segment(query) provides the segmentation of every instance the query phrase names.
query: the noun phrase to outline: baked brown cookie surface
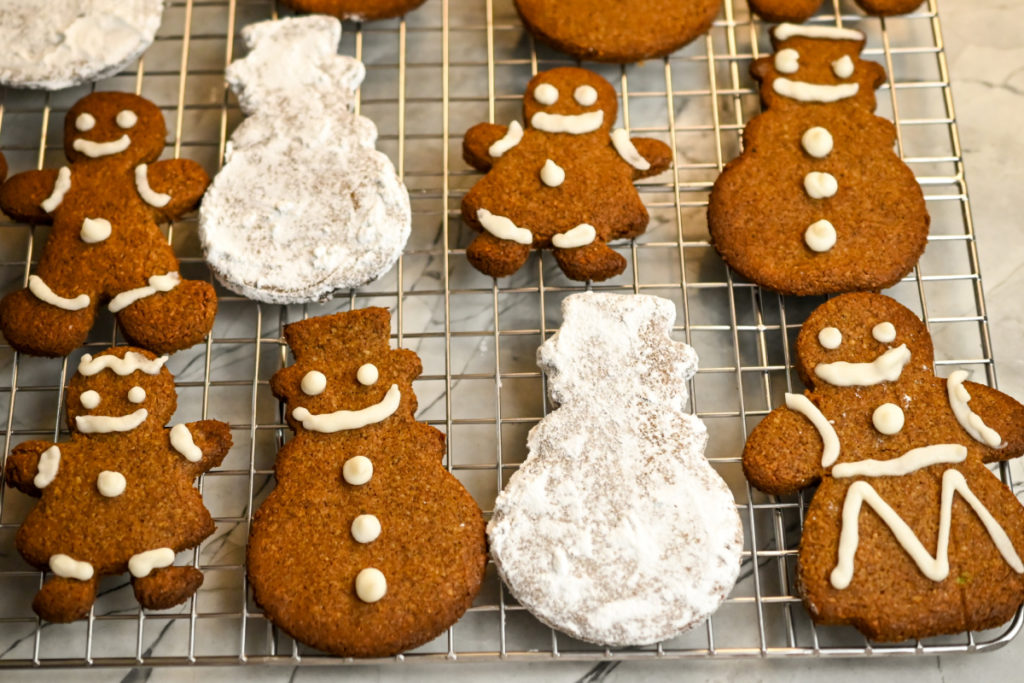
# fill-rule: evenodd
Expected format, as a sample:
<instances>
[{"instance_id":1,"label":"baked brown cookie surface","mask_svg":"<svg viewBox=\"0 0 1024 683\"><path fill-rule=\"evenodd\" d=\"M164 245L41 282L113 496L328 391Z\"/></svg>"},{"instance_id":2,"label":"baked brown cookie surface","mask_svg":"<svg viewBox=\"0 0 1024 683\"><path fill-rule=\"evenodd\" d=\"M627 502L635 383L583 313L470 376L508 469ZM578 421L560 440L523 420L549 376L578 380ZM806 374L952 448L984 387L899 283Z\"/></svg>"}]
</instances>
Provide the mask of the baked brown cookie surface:
<instances>
[{"instance_id":1,"label":"baked brown cookie surface","mask_svg":"<svg viewBox=\"0 0 1024 683\"><path fill-rule=\"evenodd\" d=\"M65 116L64 147L70 165L57 169L23 172L11 177L0 188L0 209L14 219L34 224L54 225L26 289L6 295L0 303L0 329L13 348L32 355L63 356L84 343L101 303L114 313L126 337L134 344L160 353L184 349L202 340L212 327L217 305L213 287L207 282L180 279L178 261L156 222L175 220L197 206L210 178L198 163L182 159L158 161L167 131L160 109L146 99L128 93L96 92L77 101Z\"/></svg>"},{"instance_id":2,"label":"baked brown cookie surface","mask_svg":"<svg viewBox=\"0 0 1024 683\"><path fill-rule=\"evenodd\" d=\"M334 654L358 657L391 656L434 639L464 613L479 590L487 561L482 513L470 495L442 464L446 445L443 433L413 418L417 405L411 382L423 371L419 359L413 351L389 348L390 316L385 309L373 308L309 319L286 326L285 335L297 362L273 375L272 389L286 404L286 419L297 435L278 453L275 469L277 486L254 516L246 559L254 597L272 622L302 642Z\"/></svg>"},{"instance_id":3,"label":"baked brown cookie surface","mask_svg":"<svg viewBox=\"0 0 1024 683\"><path fill-rule=\"evenodd\" d=\"M570 0L515 0L516 7L526 27L539 39L579 59L605 62L626 63L667 55L688 43L709 29L722 4L720 0Z\"/></svg>"},{"instance_id":4,"label":"baked brown cookie surface","mask_svg":"<svg viewBox=\"0 0 1024 683\"><path fill-rule=\"evenodd\" d=\"M163 366L166 360L140 348L113 347L94 356L84 355L68 387L66 403L72 441L55 444L41 441L28 441L15 447L5 462L6 483L40 499L17 532L15 545L29 564L53 572L36 596L32 606L41 617L52 622L69 622L87 615L94 601L99 576L130 572L137 601L148 609L164 609L187 600L203 582L202 572L192 566L173 566L176 552L195 547L214 531L214 523L193 483L198 475L220 464L231 446L230 428L222 422L206 420L164 428L177 407L173 375Z\"/></svg>"},{"instance_id":5,"label":"baked brown cookie surface","mask_svg":"<svg viewBox=\"0 0 1024 683\"><path fill-rule=\"evenodd\" d=\"M885 74L878 64L858 59L864 36L854 30L781 24L773 30L776 54L755 61L750 71L761 84L761 99L766 111L750 121L743 134L743 154L729 163L716 181L709 200L708 219L712 241L722 258L745 278L784 294L812 295L884 288L895 284L912 269L926 247L929 219L922 191L909 167L894 153L895 128L891 122L874 115L874 90L884 82Z\"/></svg>"},{"instance_id":6,"label":"baked brown cookie surface","mask_svg":"<svg viewBox=\"0 0 1024 683\"><path fill-rule=\"evenodd\" d=\"M332 15L339 18L357 21L382 19L399 16L408 12L423 4L424 0L283 0L284 3L298 10L323 14Z\"/></svg>"},{"instance_id":7,"label":"baked brown cookie surface","mask_svg":"<svg viewBox=\"0 0 1024 683\"><path fill-rule=\"evenodd\" d=\"M623 128L612 131L617 109L616 91L605 79L588 70L565 66L541 73L530 80L524 100L525 130L516 120L507 126L480 123L465 134L463 152L466 163L487 174L473 186L461 202L462 216L469 226L480 233L467 248L467 257L478 270L494 277L510 276L524 264L532 249L553 249L556 260L569 279L603 281L624 271L627 261L607 245L610 240L634 238L644 232L650 218L632 181L665 171L672 163L672 152L664 142L648 138L631 138Z\"/></svg>"},{"instance_id":8,"label":"baked brown cookie surface","mask_svg":"<svg viewBox=\"0 0 1024 683\"><path fill-rule=\"evenodd\" d=\"M822 0L748 0L752 10L767 21L778 22L802 22L811 17L822 4ZM867 13L876 16L888 16L909 13L921 4L923 0L856 0L857 4Z\"/></svg>"},{"instance_id":9,"label":"baked brown cookie surface","mask_svg":"<svg viewBox=\"0 0 1024 683\"><path fill-rule=\"evenodd\" d=\"M803 325L797 340L798 371L810 389L803 394L786 394L786 405L771 412L752 432L743 453L744 472L755 487L772 494L788 495L820 481L804 523L798 565L798 587L814 621L821 624L852 624L871 639L893 641L995 627L1007 621L1024 601L1024 509L1011 491L984 466L1024 454L1024 405L993 389L966 380L965 371L954 371L945 379L934 376L932 343L924 324L909 310L888 297L868 292L838 296L816 309Z\"/></svg>"}]
</instances>

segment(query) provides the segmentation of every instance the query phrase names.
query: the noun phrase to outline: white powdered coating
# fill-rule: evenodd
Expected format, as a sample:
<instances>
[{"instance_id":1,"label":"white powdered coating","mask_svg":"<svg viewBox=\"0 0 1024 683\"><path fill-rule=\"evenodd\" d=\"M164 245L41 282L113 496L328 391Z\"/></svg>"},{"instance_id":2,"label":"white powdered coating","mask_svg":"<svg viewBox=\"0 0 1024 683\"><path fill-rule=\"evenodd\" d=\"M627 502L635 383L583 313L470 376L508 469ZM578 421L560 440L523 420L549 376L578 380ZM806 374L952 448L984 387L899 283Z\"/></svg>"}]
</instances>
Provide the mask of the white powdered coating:
<instances>
[{"instance_id":1,"label":"white powdered coating","mask_svg":"<svg viewBox=\"0 0 1024 683\"><path fill-rule=\"evenodd\" d=\"M408 194L387 156L373 148L378 132L370 119L352 114L355 92L365 76L365 67L353 58L336 55L342 24L332 17L313 15L252 24L242 31L251 53L228 68L226 76L248 118L233 133L225 155L225 164L203 199L200 215L200 234L206 258L218 279L230 290L256 300L282 304L327 300L335 290L361 286L385 274L399 258L410 233L411 214Z\"/></svg>"},{"instance_id":2,"label":"white powdered coating","mask_svg":"<svg viewBox=\"0 0 1024 683\"><path fill-rule=\"evenodd\" d=\"M112 76L137 58L152 42L160 24L164 0L0 0L0 84L13 87L57 90Z\"/></svg>"},{"instance_id":3,"label":"white powdered coating","mask_svg":"<svg viewBox=\"0 0 1024 683\"><path fill-rule=\"evenodd\" d=\"M547 376L552 400L561 406L530 431L527 460L498 497L488 531L491 550L502 577L518 600L542 621L579 639L615 646L646 644L669 638L707 618L729 593L739 573L743 531L730 490L702 455L707 439L705 424L686 411L686 382L696 371L697 359L693 349L668 337L675 314L672 302L652 296L623 296L589 292L568 296L563 303L564 325L538 352L538 363Z\"/></svg>"}]
</instances>

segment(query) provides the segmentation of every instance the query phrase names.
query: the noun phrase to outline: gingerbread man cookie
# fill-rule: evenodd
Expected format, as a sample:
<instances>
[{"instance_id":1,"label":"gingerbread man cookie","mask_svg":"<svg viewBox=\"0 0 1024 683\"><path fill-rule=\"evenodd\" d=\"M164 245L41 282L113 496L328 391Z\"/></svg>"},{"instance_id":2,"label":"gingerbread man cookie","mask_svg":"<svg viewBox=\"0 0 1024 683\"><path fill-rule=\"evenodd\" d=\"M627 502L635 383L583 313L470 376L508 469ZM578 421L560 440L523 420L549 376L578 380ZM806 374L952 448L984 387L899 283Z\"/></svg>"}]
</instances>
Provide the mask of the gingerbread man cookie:
<instances>
[{"instance_id":1,"label":"gingerbread man cookie","mask_svg":"<svg viewBox=\"0 0 1024 683\"><path fill-rule=\"evenodd\" d=\"M355 21L365 21L389 18L402 15L421 5L426 0L283 0L285 4L302 11L331 15L339 18Z\"/></svg>"},{"instance_id":2,"label":"gingerbread man cookie","mask_svg":"<svg viewBox=\"0 0 1024 683\"><path fill-rule=\"evenodd\" d=\"M743 453L743 468L751 483L770 494L792 494L821 480L805 519L799 557L798 586L814 620L822 624L852 624L872 639L892 641L994 627L1008 620L1024 600L1024 507L984 464L1012 459L1024 453L1024 405L993 389L966 380L967 372L956 370L945 379L933 376L933 346L924 324L912 312L888 297L867 292L837 296L816 309L803 325L797 340L798 370L809 390L802 394L786 394L785 405L774 410L752 432Z\"/></svg>"},{"instance_id":3,"label":"gingerbread man cookie","mask_svg":"<svg viewBox=\"0 0 1024 683\"><path fill-rule=\"evenodd\" d=\"M285 327L285 337L296 357L295 363L272 376L272 391L286 402L285 416L297 435L279 451L275 467L277 486L254 516L247 552L248 575L255 599L273 623L299 640L336 655L374 657L393 655L429 641L453 624L471 604L481 585L486 562L484 524L479 506L443 465L445 438L441 432L414 419L417 403L411 382L423 371L419 358L412 351L389 348L390 316L386 309L371 308L304 320Z\"/></svg>"},{"instance_id":4,"label":"gingerbread man cookie","mask_svg":"<svg viewBox=\"0 0 1024 683\"><path fill-rule=\"evenodd\" d=\"M72 440L56 444L33 440L18 445L7 458L5 476L8 485L40 498L16 534L16 547L30 564L53 573L34 598L33 608L42 618L54 622L69 622L87 615L94 601L99 577L129 571L138 603L149 609L165 609L187 600L202 584L203 574L193 566L173 566L176 552L195 547L215 530L214 523L193 483L197 476L220 464L232 444L228 425L211 419L164 428L176 409L174 378L164 366L166 360L140 348L113 347L94 356L84 355L68 387L66 405Z\"/></svg>"},{"instance_id":5,"label":"gingerbread man cookie","mask_svg":"<svg viewBox=\"0 0 1024 683\"><path fill-rule=\"evenodd\" d=\"M750 8L765 20L773 22L803 22L812 16L822 4L822 0L749 0ZM867 13L876 16L888 16L909 13L921 4L922 0L856 0L857 4Z\"/></svg>"},{"instance_id":6,"label":"gingerbread man cookie","mask_svg":"<svg viewBox=\"0 0 1024 683\"><path fill-rule=\"evenodd\" d=\"M929 219L923 194L911 170L894 154L895 128L891 122L874 115L874 89L884 82L884 71L878 64L857 58L865 39L858 30L781 24L773 30L774 55L756 60L750 73L761 82L761 98L766 111L749 122L743 134L744 154L729 163L714 185L709 201L708 218L712 242L725 261L745 278L784 294L813 295L890 287L911 271L926 247Z\"/></svg>"},{"instance_id":7,"label":"gingerbread man cookie","mask_svg":"<svg viewBox=\"0 0 1024 683\"><path fill-rule=\"evenodd\" d=\"M650 138L631 138L623 128L612 131L618 105L614 88L597 74L577 67L563 67L540 73L529 82L524 100L525 130L516 120L507 126L484 123L474 126L465 135L463 150L465 161L486 174L462 200L462 216L469 226L480 233L466 249L470 262L487 276L502 277L514 273L525 263L531 249L553 249L558 264L570 279L602 281L624 272L626 260L607 245L610 240L635 238L645 230L649 217L632 181L665 171L672 163L672 152L666 144Z\"/></svg>"},{"instance_id":8,"label":"gingerbread man cookie","mask_svg":"<svg viewBox=\"0 0 1024 683\"><path fill-rule=\"evenodd\" d=\"M58 169L24 172L11 177L0 189L0 209L16 220L37 224L54 224L28 288L5 296L0 305L0 327L9 343L18 351L43 356L64 356L84 343L101 304L105 302L130 342L157 352L172 352L202 341L211 328L218 304L211 284L181 279L177 258L155 221L172 221L196 207L210 180L198 163L182 159L158 161L166 132L162 112L152 103L133 94L98 91L79 100L68 112L64 125L65 153L71 164Z\"/></svg>"}]
</instances>

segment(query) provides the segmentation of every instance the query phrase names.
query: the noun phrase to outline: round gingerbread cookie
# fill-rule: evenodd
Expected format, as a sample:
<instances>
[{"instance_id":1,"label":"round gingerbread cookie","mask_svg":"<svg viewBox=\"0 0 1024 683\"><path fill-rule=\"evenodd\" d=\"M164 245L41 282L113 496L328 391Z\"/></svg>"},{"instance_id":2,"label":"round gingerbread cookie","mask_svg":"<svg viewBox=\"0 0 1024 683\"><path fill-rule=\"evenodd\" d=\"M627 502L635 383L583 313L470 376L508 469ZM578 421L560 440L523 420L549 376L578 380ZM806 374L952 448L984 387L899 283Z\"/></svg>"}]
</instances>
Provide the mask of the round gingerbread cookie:
<instances>
[{"instance_id":1,"label":"round gingerbread cookie","mask_svg":"<svg viewBox=\"0 0 1024 683\"><path fill-rule=\"evenodd\" d=\"M536 37L558 49L580 59L617 63L626 63L666 55L680 48L708 30L721 5L721 0L635 0L631 2L610 0L516 0L516 7L525 25Z\"/></svg>"},{"instance_id":2,"label":"round gingerbread cookie","mask_svg":"<svg viewBox=\"0 0 1024 683\"><path fill-rule=\"evenodd\" d=\"M151 44L160 25L164 0L0 0L0 79L0 85L22 88L57 90L106 78L120 71L139 56Z\"/></svg>"},{"instance_id":3,"label":"round gingerbread cookie","mask_svg":"<svg viewBox=\"0 0 1024 683\"><path fill-rule=\"evenodd\" d=\"M283 0L284 3L296 9L314 13L332 15L339 18L357 21L384 19L402 15L421 5L426 0Z\"/></svg>"}]
</instances>

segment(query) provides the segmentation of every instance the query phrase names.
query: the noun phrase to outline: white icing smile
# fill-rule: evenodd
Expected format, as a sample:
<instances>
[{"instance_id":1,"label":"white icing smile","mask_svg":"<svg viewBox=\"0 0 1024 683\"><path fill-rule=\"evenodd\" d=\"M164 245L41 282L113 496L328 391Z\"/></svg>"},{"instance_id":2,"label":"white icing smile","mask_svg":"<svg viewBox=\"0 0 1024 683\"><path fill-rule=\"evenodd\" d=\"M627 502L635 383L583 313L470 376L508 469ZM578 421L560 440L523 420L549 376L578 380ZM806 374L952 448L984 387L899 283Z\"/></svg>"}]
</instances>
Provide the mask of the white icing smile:
<instances>
[{"instance_id":1,"label":"white icing smile","mask_svg":"<svg viewBox=\"0 0 1024 683\"><path fill-rule=\"evenodd\" d=\"M141 425L147 418L148 412L144 407L133 412L122 416L86 415L80 415L75 418L77 430L84 434L120 432L132 431Z\"/></svg>"},{"instance_id":2,"label":"white icing smile","mask_svg":"<svg viewBox=\"0 0 1024 683\"><path fill-rule=\"evenodd\" d=\"M573 115L552 114L545 112L536 112L531 119L531 124L534 128L545 132L554 133L584 134L598 130L603 125L604 110L599 110Z\"/></svg>"},{"instance_id":3,"label":"white icing smile","mask_svg":"<svg viewBox=\"0 0 1024 683\"><path fill-rule=\"evenodd\" d=\"M910 360L911 353L904 343L898 347L889 349L871 362L865 363L851 363L844 361L818 364L814 369L815 376L827 383L836 386L869 386L898 380L903 369Z\"/></svg>"},{"instance_id":4,"label":"white icing smile","mask_svg":"<svg viewBox=\"0 0 1024 683\"><path fill-rule=\"evenodd\" d=\"M131 142L130 138L126 133L119 138L115 140L107 142L99 142L87 140L81 138L74 140L73 145L74 150L82 153L91 158L96 158L120 153L129 148Z\"/></svg>"},{"instance_id":5,"label":"white icing smile","mask_svg":"<svg viewBox=\"0 0 1024 683\"><path fill-rule=\"evenodd\" d=\"M356 429L381 422L391 416L399 407L401 399L401 392L396 384L392 384L385 396L380 402L357 411L339 410L331 413L313 414L307 409L301 406L293 410L292 417L300 421L305 429L323 433L332 433L340 431Z\"/></svg>"}]
</instances>

